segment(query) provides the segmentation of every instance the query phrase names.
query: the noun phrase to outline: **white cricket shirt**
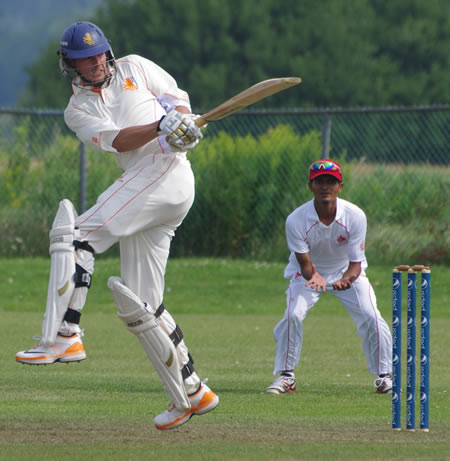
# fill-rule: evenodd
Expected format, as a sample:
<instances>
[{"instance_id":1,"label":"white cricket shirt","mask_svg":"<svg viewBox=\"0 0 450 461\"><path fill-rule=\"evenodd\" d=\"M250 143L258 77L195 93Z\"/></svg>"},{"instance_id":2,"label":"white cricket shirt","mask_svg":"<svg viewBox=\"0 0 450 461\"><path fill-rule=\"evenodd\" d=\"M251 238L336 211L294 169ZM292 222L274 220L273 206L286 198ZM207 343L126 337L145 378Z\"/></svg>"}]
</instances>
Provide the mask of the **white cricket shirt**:
<instances>
[{"instance_id":1,"label":"white cricket shirt","mask_svg":"<svg viewBox=\"0 0 450 461\"><path fill-rule=\"evenodd\" d=\"M286 234L288 247L291 252L288 264L284 272L284 277L289 279L300 270L300 266L294 253L310 253L312 263L316 265L316 269L321 275L333 273L347 269L350 262L361 262L362 271L368 267L364 252L367 223L365 214L359 207L345 200L337 198L337 208L335 220L328 226L321 223L315 209L313 199L293 211L286 220Z\"/></svg>"},{"instance_id":2,"label":"white cricket shirt","mask_svg":"<svg viewBox=\"0 0 450 461\"><path fill-rule=\"evenodd\" d=\"M184 106L190 108L188 93L178 88L176 81L163 69L148 59L135 55L130 55L116 60L116 72L109 86L103 89L85 89L72 85L73 93L64 114L65 122L75 133L82 142L89 146L113 153L119 166L125 171L132 168L149 155L165 153L173 153L162 136L133 151L119 153L111 145L121 129L133 126L149 124L158 120L169 111L177 106Z\"/></svg>"}]
</instances>

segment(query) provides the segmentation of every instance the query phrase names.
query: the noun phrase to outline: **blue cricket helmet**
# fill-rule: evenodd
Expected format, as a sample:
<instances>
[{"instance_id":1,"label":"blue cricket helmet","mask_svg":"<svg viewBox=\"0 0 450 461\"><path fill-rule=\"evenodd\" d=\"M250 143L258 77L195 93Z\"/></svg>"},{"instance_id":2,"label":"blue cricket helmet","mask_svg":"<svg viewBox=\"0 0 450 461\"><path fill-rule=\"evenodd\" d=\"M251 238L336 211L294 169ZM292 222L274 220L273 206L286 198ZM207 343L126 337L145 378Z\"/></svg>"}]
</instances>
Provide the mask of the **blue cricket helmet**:
<instances>
[{"instance_id":1,"label":"blue cricket helmet","mask_svg":"<svg viewBox=\"0 0 450 461\"><path fill-rule=\"evenodd\" d=\"M64 32L60 41L60 49L57 53L64 58L73 59L87 58L111 51L110 43L100 28L94 24L89 22L77 22L68 27Z\"/></svg>"},{"instance_id":2,"label":"blue cricket helmet","mask_svg":"<svg viewBox=\"0 0 450 461\"><path fill-rule=\"evenodd\" d=\"M98 87L105 87L109 85L114 77L116 68L114 55L109 41L99 27L92 23L88 22L77 22L68 27L64 32L60 41L60 48L57 53L59 57L59 67L64 76L71 78L74 85L86 88L86 84ZM88 58L102 54L106 53L108 72L103 80L97 81L91 81L80 75L72 61L77 59Z\"/></svg>"}]
</instances>

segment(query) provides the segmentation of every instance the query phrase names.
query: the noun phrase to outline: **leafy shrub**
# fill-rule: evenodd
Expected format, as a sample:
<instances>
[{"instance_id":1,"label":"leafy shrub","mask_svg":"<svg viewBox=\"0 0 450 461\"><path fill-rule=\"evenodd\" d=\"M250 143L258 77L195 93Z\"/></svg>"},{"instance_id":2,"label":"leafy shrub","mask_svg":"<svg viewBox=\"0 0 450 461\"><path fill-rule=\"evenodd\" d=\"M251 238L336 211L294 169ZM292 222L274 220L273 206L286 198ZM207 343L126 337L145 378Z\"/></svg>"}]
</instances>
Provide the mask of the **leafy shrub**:
<instances>
[{"instance_id":1,"label":"leafy shrub","mask_svg":"<svg viewBox=\"0 0 450 461\"><path fill-rule=\"evenodd\" d=\"M286 245L284 225L286 217L298 206L313 197L307 186L309 165L321 155L321 135L316 130L300 136L290 125L278 125L258 136L232 136L222 131L206 137L189 155L196 178L196 198L193 206L173 241L172 256L221 256L286 261L289 253ZM344 168L344 188L342 197L355 203L365 211L368 219L367 254L370 263L426 263L449 263L448 203L449 179L448 168L375 164L347 160L344 151L337 159ZM0 146L0 256L48 255L48 233L60 200L68 197L79 209L79 142L72 136L59 135L57 131L43 150L29 155L27 145ZM121 173L111 155L87 148L87 206L92 206L97 198ZM16 127L17 135L25 140L30 134L28 123ZM118 255L117 248L107 253Z\"/></svg>"},{"instance_id":2,"label":"leafy shrub","mask_svg":"<svg viewBox=\"0 0 450 461\"><path fill-rule=\"evenodd\" d=\"M233 137L222 131L215 137L206 139L189 155L196 178L196 198L192 210L177 233L172 251L174 255L202 255L263 258L286 257L287 251L284 235L284 220L298 205L311 198L307 185L309 165L321 155L321 144L320 133L315 131L303 136L296 133L291 126L280 125L256 138L249 135Z\"/></svg>"},{"instance_id":3,"label":"leafy shrub","mask_svg":"<svg viewBox=\"0 0 450 461\"><path fill-rule=\"evenodd\" d=\"M367 256L374 261L394 264L392 265L421 263L425 264L440 263L448 263L449 259L450 235L448 231L449 215L448 201L450 180L448 168L442 166L436 167L382 165L371 166L355 164L351 180L344 189L344 195L364 209L368 218ZM357 172L363 170L362 174Z\"/></svg>"},{"instance_id":4,"label":"leafy shrub","mask_svg":"<svg viewBox=\"0 0 450 461\"><path fill-rule=\"evenodd\" d=\"M79 166L80 142L72 136L56 136L40 155L31 156L27 148L27 144L12 143L12 147L7 152L0 152L0 158L7 167L0 169L0 232L2 236L0 240L0 256L40 256L48 254L48 234L60 201L67 197L78 209L80 183ZM87 202L92 206L99 194L121 174L113 158L103 152L87 149L87 175L88 179ZM26 139L30 136L28 123L15 127L21 139Z\"/></svg>"}]
</instances>

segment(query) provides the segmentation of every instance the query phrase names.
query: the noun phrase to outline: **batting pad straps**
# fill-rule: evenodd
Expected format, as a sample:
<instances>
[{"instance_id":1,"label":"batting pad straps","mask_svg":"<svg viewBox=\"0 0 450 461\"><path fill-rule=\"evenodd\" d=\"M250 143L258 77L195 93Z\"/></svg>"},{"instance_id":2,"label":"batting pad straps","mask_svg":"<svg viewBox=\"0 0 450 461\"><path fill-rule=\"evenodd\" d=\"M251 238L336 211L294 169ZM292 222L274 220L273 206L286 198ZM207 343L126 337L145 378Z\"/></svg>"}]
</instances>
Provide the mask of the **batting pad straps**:
<instances>
[{"instance_id":1,"label":"batting pad straps","mask_svg":"<svg viewBox=\"0 0 450 461\"><path fill-rule=\"evenodd\" d=\"M88 242L86 241L73 240L72 243L76 251L76 261L79 261L75 265L75 272L74 276L75 288L79 288L84 287L90 288L92 280L94 257L95 253L94 249L90 246Z\"/></svg>"},{"instance_id":2,"label":"batting pad straps","mask_svg":"<svg viewBox=\"0 0 450 461\"><path fill-rule=\"evenodd\" d=\"M194 373L194 366L193 368L194 361L190 353L188 353L189 362L185 364L181 370L183 380L185 380ZM184 338L182 331L177 324L175 329L169 336L169 337L176 348ZM154 314L155 318L157 318L161 316L165 309L165 305L161 304Z\"/></svg>"},{"instance_id":3,"label":"batting pad straps","mask_svg":"<svg viewBox=\"0 0 450 461\"><path fill-rule=\"evenodd\" d=\"M185 365L184 366L181 371L183 379L184 380L185 380L194 373L194 366L193 368L194 361L190 353L188 353L189 360L187 364Z\"/></svg>"},{"instance_id":4,"label":"batting pad straps","mask_svg":"<svg viewBox=\"0 0 450 461\"><path fill-rule=\"evenodd\" d=\"M95 251L92 246L91 247L87 241L84 241L74 240L72 243L75 248L76 249L80 249L91 252L94 256L95 255Z\"/></svg>"},{"instance_id":5,"label":"batting pad straps","mask_svg":"<svg viewBox=\"0 0 450 461\"><path fill-rule=\"evenodd\" d=\"M184 381L191 376L194 372L194 361L190 353L188 352L189 361L182 367L181 372ZM169 336L170 339L175 347L176 348L180 343L183 339L184 335L183 335L182 331L177 324L175 329ZM161 302L161 304L154 314L155 318L159 318L165 310L165 306Z\"/></svg>"},{"instance_id":6,"label":"batting pad straps","mask_svg":"<svg viewBox=\"0 0 450 461\"><path fill-rule=\"evenodd\" d=\"M178 325L177 325L175 329L169 336L173 343L176 348L183 339L183 334L181 330Z\"/></svg>"},{"instance_id":7,"label":"batting pad straps","mask_svg":"<svg viewBox=\"0 0 450 461\"><path fill-rule=\"evenodd\" d=\"M90 288L91 284L92 278L91 274L78 264L76 262L75 267L75 272L74 276L75 288L84 287Z\"/></svg>"},{"instance_id":8,"label":"batting pad straps","mask_svg":"<svg viewBox=\"0 0 450 461\"><path fill-rule=\"evenodd\" d=\"M67 321L67 322L75 324L79 324L80 322L81 313L80 312L70 308L68 308L64 316L63 321Z\"/></svg>"},{"instance_id":9,"label":"batting pad straps","mask_svg":"<svg viewBox=\"0 0 450 461\"><path fill-rule=\"evenodd\" d=\"M157 318L161 316L165 309L165 307L162 302L161 304L154 314L155 318Z\"/></svg>"},{"instance_id":10,"label":"batting pad straps","mask_svg":"<svg viewBox=\"0 0 450 461\"><path fill-rule=\"evenodd\" d=\"M176 348L182 340L184 336L182 332L182 331L178 325L177 324L175 329L169 336L173 343ZM161 304L154 314L155 318L159 318L165 310L165 306L161 303Z\"/></svg>"}]
</instances>

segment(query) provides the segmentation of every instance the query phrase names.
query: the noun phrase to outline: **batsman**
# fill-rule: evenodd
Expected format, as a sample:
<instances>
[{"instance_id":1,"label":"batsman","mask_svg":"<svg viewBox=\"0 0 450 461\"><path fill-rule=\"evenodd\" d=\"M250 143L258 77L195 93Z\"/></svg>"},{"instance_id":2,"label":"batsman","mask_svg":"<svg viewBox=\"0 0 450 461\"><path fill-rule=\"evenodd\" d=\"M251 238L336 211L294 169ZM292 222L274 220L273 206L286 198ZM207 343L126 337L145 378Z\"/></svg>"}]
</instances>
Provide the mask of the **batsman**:
<instances>
[{"instance_id":1,"label":"batsman","mask_svg":"<svg viewBox=\"0 0 450 461\"><path fill-rule=\"evenodd\" d=\"M71 80L73 94L64 113L65 122L84 144L112 154L124 174L99 196L94 206L79 217L71 201L61 200L50 234L51 265L46 307L39 344L35 347L15 354L18 362L34 365L81 361L85 359L80 320L92 279L95 255L104 252L118 242L120 246L120 277L110 277L108 283L119 316L129 331L137 337L159 376L163 386L171 401L170 408L154 418L155 426L161 430L174 428L188 421L194 415L201 415L215 409L220 399L195 373L193 359L188 350L181 330L163 304L164 278L172 238L191 207L194 199L194 176L186 154L198 144L203 136L192 113L188 94L179 88L174 78L152 61L137 55L115 59L110 42L99 27L89 22L78 22L65 29L58 50L60 71Z\"/></svg>"}]
</instances>

